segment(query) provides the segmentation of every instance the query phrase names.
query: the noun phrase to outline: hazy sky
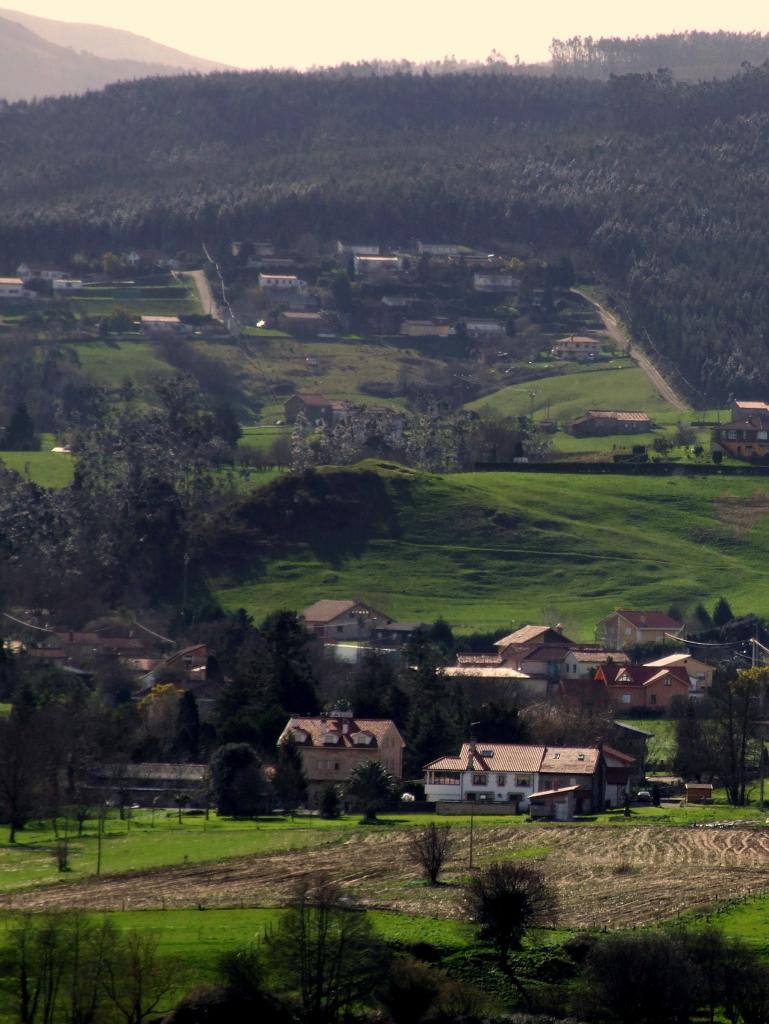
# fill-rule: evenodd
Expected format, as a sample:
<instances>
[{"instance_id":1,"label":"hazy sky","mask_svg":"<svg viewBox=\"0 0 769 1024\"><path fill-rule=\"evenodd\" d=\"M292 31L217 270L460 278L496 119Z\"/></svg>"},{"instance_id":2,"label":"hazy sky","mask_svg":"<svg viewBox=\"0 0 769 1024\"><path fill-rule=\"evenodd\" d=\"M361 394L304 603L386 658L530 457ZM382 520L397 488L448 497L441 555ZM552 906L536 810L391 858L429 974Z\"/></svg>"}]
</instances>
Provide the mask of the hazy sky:
<instances>
[{"instance_id":1,"label":"hazy sky","mask_svg":"<svg viewBox=\"0 0 769 1024\"><path fill-rule=\"evenodd\" d=\"M527 62L547 59L551 37L651 34L696 28L769 31L769 4L764 0L734 0L728 6L708 0L642 0L636 4L621 0L552 0L529 3L512 0L483 0L479 3L455 0L220 0L199 5L185 0L79 0L0 0L1 6L59 20L84 21L127 29L193 54L240 67L291 66L302 67L372 58L436 59L448 54L467 59L484 58L494 47L511 61L516 54Z\"/></svg>"}]
</instances>

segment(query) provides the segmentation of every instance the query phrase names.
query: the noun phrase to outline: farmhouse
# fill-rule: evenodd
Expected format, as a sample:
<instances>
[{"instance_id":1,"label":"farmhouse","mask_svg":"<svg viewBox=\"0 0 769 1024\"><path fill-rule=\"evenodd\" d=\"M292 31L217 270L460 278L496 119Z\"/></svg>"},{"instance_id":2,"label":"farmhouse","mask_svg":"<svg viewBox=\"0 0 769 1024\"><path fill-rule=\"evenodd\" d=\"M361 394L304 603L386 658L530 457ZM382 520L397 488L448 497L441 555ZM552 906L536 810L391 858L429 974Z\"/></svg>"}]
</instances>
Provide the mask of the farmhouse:
<instances>
[{"instance_id":1,"label":"farmhouse","mask_svg":"<svg viewBox=\"0 0 769 1024\"><path fill-rule=\"evenodd\" d=\"M601 342L593 338L573 336L559 340L553 347L551 353L556 358L581 362L592 361L598 358L601 352Z\"/></svg>"},{"instance_id":2,"label":"farmhouse","mask_svg":"<svg viewBox=\"0 0 769 1024\"><path fill-rule=\"evenodd\" d=\"M402 260L399 256L367 255L354 255L354 267L355 273L362 276L375 277L399 272L402 267Z\"/></svg>"},{"instance_id":3,"label":"farmhouse","mask_svg":"<svg viewBox=\"0 0 769 1024\"><path fill-rule=\"evenodd\" d=\"M304 290L305 282L299 279L296 275L286 274L260 273L258 279L259 287L279 292L284 291L288 292L293 291L300 292Z\"/></svg>"},{"instance_id":4,"label":"farmhouse","mask_svg":"<svg viewBox=\"0 0 769 1024\"><path fill-rule=\"evenodd\" d=\"M429 320L406 320L402 321L400 329L400 334L404 336L415 337L448 337L450 333L450 325L447 318L439 317L434 317Z\"/></svg>"},{"instance_id":5,"label":"farmhouse","mask_svg":"<svg viewBox=\"0 0 769 1024\"><path fill-rule=\"evenodd\" d=\"M320 332L327 328L326 320L323 314L318 312L284 311L279 314L278 321L280 327L287 332L308 337L317 337Z\"/></svg>"},{"instance_id":6,"label":"farmhouse","mask_svg":"<svg viewBox=\"0 0 769 1024\"><path fill-rule=\"evenodd\" d=\"M297 393L284 403L284 416L287 423L293 424L301 412L306 417L310 424L316 425L322 423L333 425L341 421L349 410L347 403L331 400L320 394L302 393Z\"/></svg>"},{"instance_id":7,"label":"farmhouse","mask_svg":"<svg viewBox=\"0 0 769 1024\"><path fill-rule=\"evenodd\" d=\"M584 415L573 421L569 426L570 432L576 437L604 436L616 434L638 434L650 431L652 426L650 418L646 413L634 411L614 411L590 410Z\"/></svg>"},{"instance_id":8,"label":"farmhouse","mask_svg":"<svg viewBox=\"0 0 769 1024\"><path fill-rule=\"evenodd\" d=\"M505 324L501 321L493 319L481 318L465 318L461 322L465 330L470 337L480 340L504 337L506 333L505 328Z\"/></svg>"},{"instance_id":9,"label":"farmhouse","mask_svg":"<svg viewBox=\"0 0 769 1024\"><path fill-rule=\"evenodd\" d=\"M404 741L394 722L388 719L355 718L350 711L334 711L329 714L315 717L292 715L278 740L278 745L292 741L300 752L303 768L308 780L308 801L311 806L318 806L321 789L328 783L342 783L348 781L353 768L357 765L369 761L380 761L396 779L402 778Z\"/></svg>"},{"instance_id":10,"label":"farmhouse","mask_svg":"<svg viewBox=\"0 0 769 1024\"><path fill-rule=\"evenodd\" d=\"M731 408L732 417L729 423L714 428L712 438L714 448L735 457L749 459L765 456L769 453L769 406L762 402L752 402L739 400L733 402Z\"/></svg>"},{"instance_id":11,"label":"farmhouse","mask_svg":"<svg viewBox=\"0 0 769 1024\"><path fill-rule=\"evenodd\" d=\"M473 278L473 290L480 293L508 293L513 291L517 288L518 281L512 273L504 272L480 271L474 273Z\"/></svg>"},{"instance_id":12,"label":"farmhouse","mask_svg":"<svg viewBox=\"0 0 769 1024\"><path fill-rule=\"evenodd\" d=\"M77 279L63 278L61 279L54 279L52 282L52 289L54 293L64 293L83 290L83 281Z\"/></svg>"},{"instance_id":13,"label":"farmhouse","mask_svg":"<svg viewBox=\"0 0 769 1024\"><path fill-rule=\"evenodd\" d=\"M574 642L564 635L559 624L554 627L542 625L526 625L495 642L495 647L503 663L512 664L520 669L523 656L532 652L535 648L545 646L562 648L565 654L569 648L575 646Z\"/></svg>"},{"instance_id":14,"label":"farmhouse","mask_svg":"<svg viewBox=\"0 0 769 1024\"><path fill-rule=\"evenodd\" d=\"M368 244L346 243L340 240L337 243L337 254L347 256L378 256L380 252L380 245Z\"/></svg>"},{"instance_id":15,"label":"farmhouse","mask_svg":"<svg viewBox=\"0 0 769 1024\"><path fill-rule=\"evenodd\" d=\"M24 298L26 294L23 281L19 278L0 278L0 299L17 298Z\"/></svg>"},{"instance_id":16,"label":"farmhouse","mask_svg":"<svg viewBox=\"0 0 769 1024\"><path fill-rule=\"evenodd\" d=\"M386 627L391 621L388 616L359 601L322 599L302 610L298 617L307 629L321 639L334 642L354 640L370 640L373 629Z\"/></svg>"},{"instance_id":17,"label":"farmhouse","mask_svg":"<svg viewBox=\"0 0 769 1024\"><path fill-rule=\"evenodd\" d=\"M141 328L144 334L155 337L168 336L181 336L190 334L192 330L191 326L182 322L178 316L145 316L140 317Z\"/></svg>"},{"instance_id":18,"label":"farmhouse","mask_svg":"<svg viewBox=\"0 0 769 1024\"><path fill-rule=\"evenodd\" d=\"M618 610L599 622L597 628L598 639L610 649L623 650L635 645L653 642L660 644L671 637L684 637L684 625L665 613L653 611Z\"/></svg>"},{"instance_id":19,"label":"farmhouse","mask_svg":"<svg viewBox=\"0 0 769 1024\"><path fill-rule=\"evenodd\" d=\"M428 801L452 803L514 804L515 812L526 811L533 796L574 787L574 809L578 814L603 809L610 800L612 806L618 806L624 798L633 759L612 750L612 766L618 768L609 791L606 785L606 758L602 747L559 747L471 742L464 743L458 756L443 756L425 766L425 790ZM620 780L624 763L624 783Z\"/></svg>"},{"instance_id":20,"label":"farmhouse","mask_svg":"<svg viewBox=\"0 0 769 1024\"><path fill-rule=\"evenodd\" d=\"M462 250L461 246L457 244L435 243L428 243L417 241L417 250L419 254L423 254L441 257L458 256Z\"/></svg>"}]
</instances>

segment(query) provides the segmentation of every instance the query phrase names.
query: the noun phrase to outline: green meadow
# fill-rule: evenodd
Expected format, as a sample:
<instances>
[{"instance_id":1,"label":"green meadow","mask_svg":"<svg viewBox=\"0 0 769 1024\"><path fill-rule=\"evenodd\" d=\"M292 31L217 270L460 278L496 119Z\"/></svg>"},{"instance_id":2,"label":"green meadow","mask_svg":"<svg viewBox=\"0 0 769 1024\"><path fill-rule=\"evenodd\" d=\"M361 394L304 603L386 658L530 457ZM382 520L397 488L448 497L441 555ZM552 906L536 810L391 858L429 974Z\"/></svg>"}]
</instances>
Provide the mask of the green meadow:
<instances>
[{"instance_id":1,"label":"green meadow","mask_svg":"<svg viewBox=\"0 0 769 1024\"><path fill-rule=\"evenodd\" d=\"M276 551L249 574L212 581L218 597L229 611L244 607L259 618L278 606L299 609L320 598L360 598L401 619L429 621L443 615L459 633L508 627L531 621L559 620L576 640L592 640L597 621L619 606L667 609L673 603L684 608L726 596L735 612L769 614L769 570L764 559L769 539L769 487L759 481L742 479L541 474L490 472L436 476L365 462L379 474L386 495L372 493L371 526L363 522L355 539L339 534L322 545L296 545ZM340 496L344 494L345 472L336 473Z\"/></svg>"}]
</instances>

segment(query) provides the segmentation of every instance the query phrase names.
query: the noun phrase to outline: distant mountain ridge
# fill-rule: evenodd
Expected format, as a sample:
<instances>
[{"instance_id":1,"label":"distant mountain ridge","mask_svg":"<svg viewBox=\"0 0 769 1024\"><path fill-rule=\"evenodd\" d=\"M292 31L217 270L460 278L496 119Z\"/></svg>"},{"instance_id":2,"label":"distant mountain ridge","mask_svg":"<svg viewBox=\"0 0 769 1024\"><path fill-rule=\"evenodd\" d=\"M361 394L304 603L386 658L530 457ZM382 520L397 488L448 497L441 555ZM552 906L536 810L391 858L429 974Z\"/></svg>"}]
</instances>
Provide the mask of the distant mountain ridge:
<instances>
[{"instance_id":1,"label":"distant mountain ridge","mask_svg":"<svg viewBox=\"0 0 769 1024\"><path fill-rule=\"evenodd\" d=\"M111 82L155 76L177 75L186 72L207 72L222 70L224 66L189 55L128 32L89 25L67 24L0 9L0 99L11 101L79 93L101 88Z\"/></svg>"},{"instance_id":2,"label":"distant mountain ridge","mask_svg":"<svg viewBox=\"0 0 769 1024\"><path fill-rule=\"evenodd\" d=\"M19 23L45 40L58 46L71 48L77 51L85 51L94 56L111 60L127 60L160 65L204 73L220 70L231 70L225 65L191 55L128 31L94 24L64 22L32 15L14 10L0 8L0 17Z\"/></svg>"}]
</instances>

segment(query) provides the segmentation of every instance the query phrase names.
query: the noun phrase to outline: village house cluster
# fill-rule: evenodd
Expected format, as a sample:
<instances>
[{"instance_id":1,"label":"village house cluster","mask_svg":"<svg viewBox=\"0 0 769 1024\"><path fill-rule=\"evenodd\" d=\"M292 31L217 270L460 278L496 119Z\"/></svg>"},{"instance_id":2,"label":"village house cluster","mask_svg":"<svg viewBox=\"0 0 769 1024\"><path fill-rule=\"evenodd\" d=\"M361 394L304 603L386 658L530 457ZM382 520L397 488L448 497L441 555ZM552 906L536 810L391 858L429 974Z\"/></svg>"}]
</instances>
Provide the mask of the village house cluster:
<instances>
[{"instance_id":1,"label":"village house cluster","mask_svg":"<svg viewBox=\"0 0 769 1024\"><path fill-rule=\"evenodd\" d=\"M460 654L441 671L448 684L463 687L470 698L486 701L505 696L521 707L531 702L554 701L617 715L665 713L676 698L701 700L713 683L713 667L683 650L640 664L631 664L627 650L641 644L675 643L684 639L684 624L657 610L617 610L597 623L595 643L579 643L567 636L561 625L524 625L500 639L487 651ZM644 778L647 732L617 720L608 744L577 746L516 745L469 739L459 751L449 749L424 767L424 799L442 813L459 813L470 806L479 813L492 806L505 813L527 812L533 817L568 819L573 815L620 806ZM194 694L201 722L211 721L225 682L214 653L205 643L164 654L162 640L140 627L126 630L50 631L45 641L4 641L15 654L87 678L92 659L109 655L134 678L134 700L142 702L161 684ZM371 760L381 761L396 780L402 781L405 743L394 721L361 717L344 709L310 717L297 708L286 724L278 743L291 741L299 751L308 783L307 806L318 807L323 789L330 783L343 789L356 765ZM403 663L414 639L430 627L419 621L399 621L365 602L352 599L321 599L303 609L297 618L332 658L353 663L370 649ZM87 784L95 789L121 791L140 804L167 797L183 788L191 799L205 800L207 769L201 766L150 765L100 765Z\"/></svg>"}]
</instances>

